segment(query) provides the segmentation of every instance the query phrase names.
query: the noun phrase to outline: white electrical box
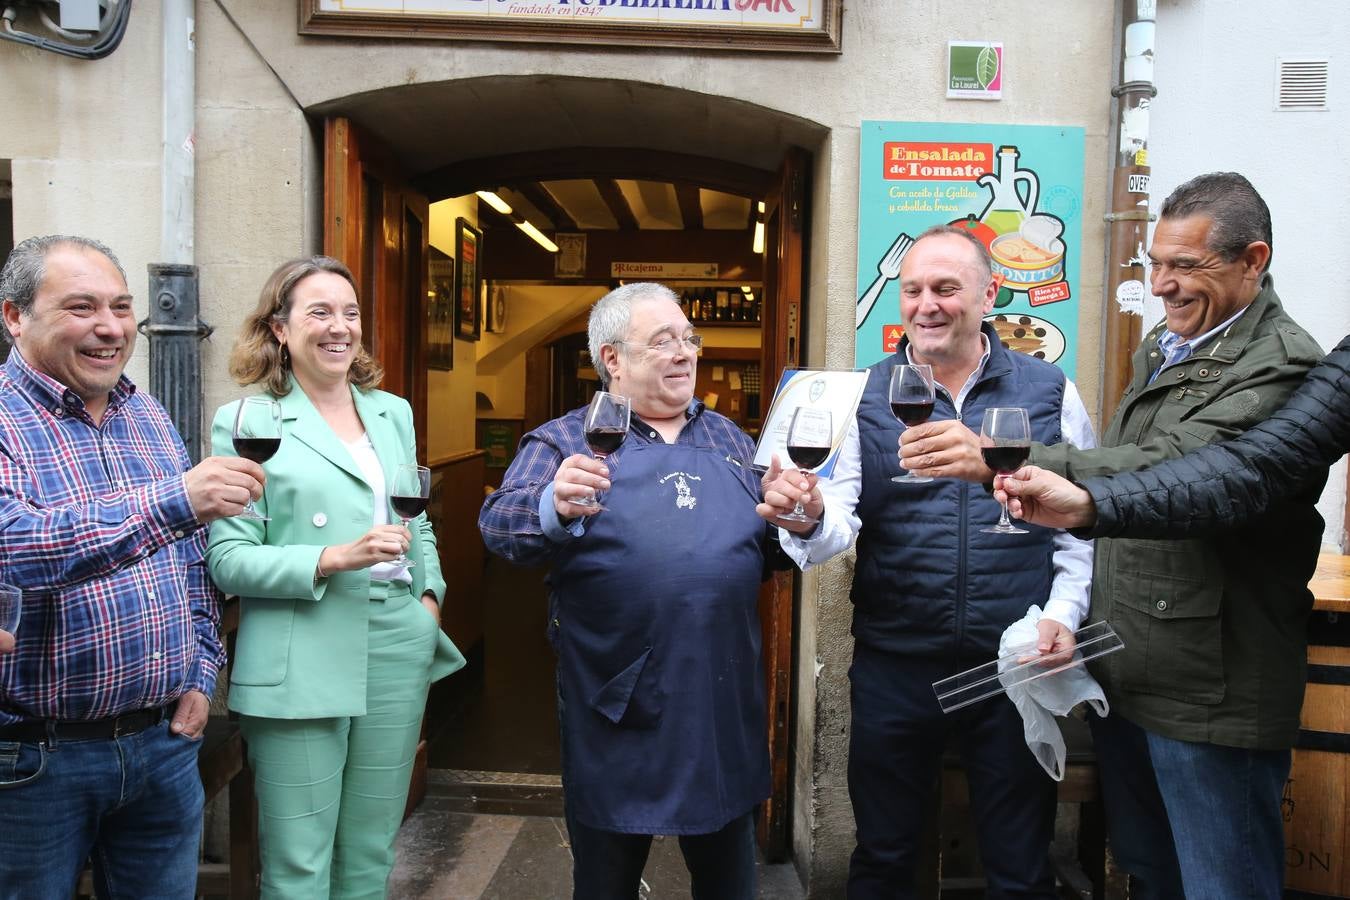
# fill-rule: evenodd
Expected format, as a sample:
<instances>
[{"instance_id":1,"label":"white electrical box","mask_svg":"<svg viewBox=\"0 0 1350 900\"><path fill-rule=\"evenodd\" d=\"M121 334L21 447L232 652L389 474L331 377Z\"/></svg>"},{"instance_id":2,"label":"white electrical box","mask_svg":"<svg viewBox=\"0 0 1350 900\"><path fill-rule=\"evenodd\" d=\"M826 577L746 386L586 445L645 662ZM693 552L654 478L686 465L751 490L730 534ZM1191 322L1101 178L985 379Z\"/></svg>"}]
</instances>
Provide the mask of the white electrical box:
<instances>
[{"instance_id":1,"label":"white electrical box","mask_svg":"<svg viewBox=\"0 0 1350 900\"><path fill-rule=\"evenodd\" d=\"M59 24L61 28L67 30L95 32L99 30L99 0L59 0Z\"/></svg>"}]
</instances>

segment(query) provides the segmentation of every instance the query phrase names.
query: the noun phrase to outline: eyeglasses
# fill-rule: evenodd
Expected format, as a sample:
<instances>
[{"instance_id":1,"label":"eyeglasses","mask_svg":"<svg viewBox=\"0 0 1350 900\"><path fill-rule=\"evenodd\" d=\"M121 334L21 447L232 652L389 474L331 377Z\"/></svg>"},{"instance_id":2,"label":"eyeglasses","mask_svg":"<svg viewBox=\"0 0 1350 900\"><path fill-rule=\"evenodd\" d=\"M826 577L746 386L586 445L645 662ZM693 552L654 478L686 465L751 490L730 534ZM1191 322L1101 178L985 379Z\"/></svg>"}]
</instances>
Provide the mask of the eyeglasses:
<instances>
[{"instance_id":1,"label":"eyeglasses","mask_svg":"<svg viewBox=\"0 0 1350 900\"><path fill-rule=\"evenodd\" d=\"M625 341L616 341L610 342L615 345L625 344L630 346L639 347L654 354L672 356L682 352L691 351L696 354L700 353L704 342L703 335L692 333L681 338L664 337L650 344L643 345Z\"/></svg>"}]
</instances>

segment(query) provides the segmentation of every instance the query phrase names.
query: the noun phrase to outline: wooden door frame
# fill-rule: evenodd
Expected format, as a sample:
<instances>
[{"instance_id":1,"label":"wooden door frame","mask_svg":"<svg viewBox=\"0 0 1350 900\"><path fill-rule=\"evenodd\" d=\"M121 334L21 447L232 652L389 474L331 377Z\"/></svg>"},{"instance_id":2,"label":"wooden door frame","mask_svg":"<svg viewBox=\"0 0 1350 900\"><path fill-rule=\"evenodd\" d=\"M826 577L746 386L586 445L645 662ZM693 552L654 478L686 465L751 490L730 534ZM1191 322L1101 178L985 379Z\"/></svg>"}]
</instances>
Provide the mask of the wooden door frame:
<instances>
[{"instance_id":1,"label":"wooden door frame","mask_svg":"<svg viewBox=\"0 0 1350 900\"><path fill-rule=\"evenodd\" d=\"M408 184L392 154L377 140L344 117L329 117L324 122L325 154L323 252L345 263L366 296L362 296L363 343L385 372L382 388L406 398L413 408L418 460L426 462L426 408L427 386L425 310L428 273L429 201ZM379 187L379 196L372 196L372 186ZM371 234L372 225L378 225L379 234ZM378 223L371 222L377 212Z\"/></svg>"},{"instance_id":2,"label":"wooden door frame","mask_svg":"<svg viewBox=\"0 0 1350 900\"><path fill-rule=\"evenodd\" d=\"M776 185L765 198L765 260L763 269L765 309L761 339L761 368L763 389L776 386L782 369L800 366L803 342L806 235L806 185L811 157L805 150L792 146L784 157ZM761 586L759 605L762 630L772 788L772 794L763 804L758 823L758 837L762 852L771 862L786 859L789 851L790 789L792 766L792 732L795 722L794 685L797 613L796 599L800 576L795 570L778 572Z\"/></svg>"}]
</instances>

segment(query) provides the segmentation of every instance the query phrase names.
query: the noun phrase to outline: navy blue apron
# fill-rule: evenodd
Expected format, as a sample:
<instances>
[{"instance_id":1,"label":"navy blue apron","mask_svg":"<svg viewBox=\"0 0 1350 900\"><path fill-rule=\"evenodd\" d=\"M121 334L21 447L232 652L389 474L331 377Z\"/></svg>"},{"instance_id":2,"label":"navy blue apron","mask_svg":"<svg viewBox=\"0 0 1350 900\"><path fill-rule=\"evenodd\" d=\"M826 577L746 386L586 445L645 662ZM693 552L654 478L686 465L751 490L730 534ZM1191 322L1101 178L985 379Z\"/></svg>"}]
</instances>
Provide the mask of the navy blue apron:
<instances>
[{"instance_id":1,"label":"navy blue apron","mask_svg":"<svg viewBox=\"0 0 1350 900\"><path fill-rule=\"evenodd\" d=\"M758 483L753 474L715 448L629 441L608 459L613 487L601 497L608 510L588 519L584 536L567 544L552 568L551 637L559 656L564 783L573 814L585 825L611 831L646 834L699 834L717 831L770 794L760 626L757 610L765 522L757 516Z\"/></svg>"}]
</instances>

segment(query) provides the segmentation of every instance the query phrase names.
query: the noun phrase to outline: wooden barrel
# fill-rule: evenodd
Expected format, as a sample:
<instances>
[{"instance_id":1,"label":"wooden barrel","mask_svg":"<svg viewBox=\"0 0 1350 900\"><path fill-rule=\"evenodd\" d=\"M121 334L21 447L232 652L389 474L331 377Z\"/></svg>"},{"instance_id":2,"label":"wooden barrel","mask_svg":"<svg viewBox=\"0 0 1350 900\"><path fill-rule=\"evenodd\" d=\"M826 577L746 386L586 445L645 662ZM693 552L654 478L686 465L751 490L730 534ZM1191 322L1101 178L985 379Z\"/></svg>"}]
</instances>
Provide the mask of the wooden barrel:
<instances>
[{"instance_id":1,"label":"wooden barrel","mask_svg":"<svg viewBox=\"0 0 1350 900\"><path fill-rule=\"evenodd\" d=\"M1286 843L1286 887L1293 892L1332 897L1350 897L1350 616L1342 611L1344 606L1320 591L1311 625L1307 682L1298 741L1292 755L1291 770L1282 801Z\"/></svg>"}]
</instances>

